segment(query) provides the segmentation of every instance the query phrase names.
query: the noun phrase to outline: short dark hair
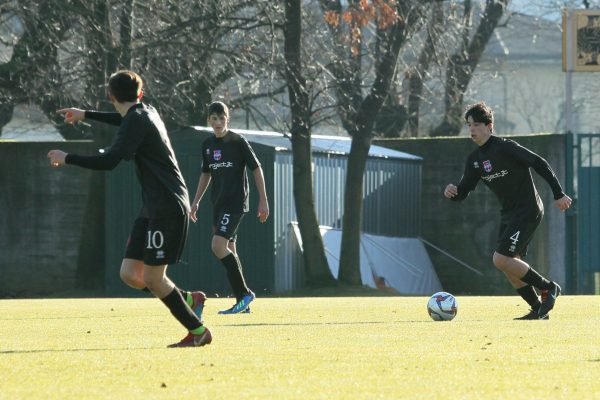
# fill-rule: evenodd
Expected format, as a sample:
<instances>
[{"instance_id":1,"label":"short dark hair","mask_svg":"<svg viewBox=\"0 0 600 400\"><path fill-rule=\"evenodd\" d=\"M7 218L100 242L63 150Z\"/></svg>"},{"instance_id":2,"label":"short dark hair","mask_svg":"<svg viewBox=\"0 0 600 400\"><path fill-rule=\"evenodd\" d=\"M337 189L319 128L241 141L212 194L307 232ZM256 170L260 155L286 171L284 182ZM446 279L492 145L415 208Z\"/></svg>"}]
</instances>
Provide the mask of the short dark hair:
<instances>
[{"instance_id":1,"label":"short dark hair","mask_svg":"<svg viewBox=\"0 0 600 400\"><path fill-rule=\"evenodd\" d=\"M475 122L483 123L487 125L494 122L493 110L482 101L477 103L467 106L466 111L464 117L466 122L470 116L473 120Z\"/></svg>"},{"instance_id":2,"label":"short dark hair","mask_svg":"<svg viewBox=\"0 0 600 400\"><path fill-rule=\"evenodd\" d=\"M224 115L227 119L229 116L229 110L226 104L222 102L218 101L216 101L211 103L208 107L208 116L213 115L211 114Z\"/></svg>"},{"instance_id":3,"label":"short dark hair","mask_svg":"<svg viewBox=\"0 0 600 400\"><path fill-rule=\"evenodd\" d=\"M111 75L108 82L108 89L110 94L120 103L137 101L140 97L141 91L142 93L143 83L142 78L135 72L128 70L120 70Z\"/></svg>"}]
</instances>

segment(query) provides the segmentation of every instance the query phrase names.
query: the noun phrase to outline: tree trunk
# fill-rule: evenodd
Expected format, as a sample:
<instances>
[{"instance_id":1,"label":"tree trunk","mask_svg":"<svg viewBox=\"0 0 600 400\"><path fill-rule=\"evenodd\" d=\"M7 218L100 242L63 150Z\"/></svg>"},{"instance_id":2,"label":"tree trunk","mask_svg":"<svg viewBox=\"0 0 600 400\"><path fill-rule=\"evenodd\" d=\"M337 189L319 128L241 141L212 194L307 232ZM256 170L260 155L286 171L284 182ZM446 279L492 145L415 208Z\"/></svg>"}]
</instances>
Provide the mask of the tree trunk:
<instances>
[{"instance_id":1,"label":"tree trunk","mask_svg":"<svg viewBox=\"0 0 600 400\"><path fill-rule=\"evenodd\" d=\"M362 285L360 269L360 240L363 211L363 177L371 141L370 136L361 135L356 133L352 141L351 148L348 160L348 164L344 198L344 211L340 263L338 281L353 285Z\"/></svg>"},{"instance_id":2,"label":"tree trunk","mask_svg":"<svg viewBox=\"0 0 600 400\"><path fill-rule=\"evenodd\" d=\"M301 0L286 0L285 7L284 44L286 64L286 74L292 119L293 185L293 191L300 232L302 238L304 259L308 284L314 286L333 285L335 281L328 265L314 205L310 124L310 101L306 81L301 71L302 67L301 56L302 32L302 25Z\"/></svg>"},{"instance_id":3,"label":"tree trunk","mask_svg":"<svg viewBox=\"0 0 600 400\"><path fill-rule=\"evenodd\" d=\"M355 129L349 132L352 137L351 151L348 160L348 166L344 198L344 207L343 228L339 275L338 280L352 285L358 285L362 284L360 269L360 239L362 222L363 192L363 177L371 143L374 123L385 99L388 95L397 65L399 51L406 38L405 31L407 21L397 21L389 31L385 32L378 30L380 51L375 71L375 77L370 92L360 104L351 124Z\"/></svg>"}]
</instances>

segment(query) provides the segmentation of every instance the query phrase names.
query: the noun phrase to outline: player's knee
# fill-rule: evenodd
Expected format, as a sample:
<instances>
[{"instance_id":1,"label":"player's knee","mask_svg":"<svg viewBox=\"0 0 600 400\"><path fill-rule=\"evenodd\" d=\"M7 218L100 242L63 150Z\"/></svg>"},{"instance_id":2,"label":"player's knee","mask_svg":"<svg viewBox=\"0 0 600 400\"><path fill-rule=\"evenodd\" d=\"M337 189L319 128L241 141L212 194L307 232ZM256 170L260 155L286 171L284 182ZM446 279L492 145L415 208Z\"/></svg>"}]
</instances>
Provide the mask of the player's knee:
<instances>
[{"instance_id":1,"label":"player's knee","mask_svg":"<svg viewBox=\"0 0 600 400\"><path fill-rule=\"evenodd\" d=\"M140 285L139 279L137 277L132 271L125 269L121 269L120 272L120 277L123 282L130 286L136 286L136 287Z\"/></svg>"},{"instance_id":2,"label":"player's knee","mask_svg":"<svg viewBox=\"0 0 600 400\"><path fill-rule=\"evenodd\" d=\"M220 259L227 255L230 251L228 247L228 242L226 239L222 238L214 238L211 244L211 248L213 253L216 257Z\"/></svg>"},{"instance_id":3,"label":"player's knee","mask_svg":"<svg viewBox=\"0 0 600 400\"><path fill-rule=\"evenodd\" d=\"M500 254L496 252L493 256L493 263L495 267L503 271L506 268L509 257Z\"/></svg>"}]
</instances>

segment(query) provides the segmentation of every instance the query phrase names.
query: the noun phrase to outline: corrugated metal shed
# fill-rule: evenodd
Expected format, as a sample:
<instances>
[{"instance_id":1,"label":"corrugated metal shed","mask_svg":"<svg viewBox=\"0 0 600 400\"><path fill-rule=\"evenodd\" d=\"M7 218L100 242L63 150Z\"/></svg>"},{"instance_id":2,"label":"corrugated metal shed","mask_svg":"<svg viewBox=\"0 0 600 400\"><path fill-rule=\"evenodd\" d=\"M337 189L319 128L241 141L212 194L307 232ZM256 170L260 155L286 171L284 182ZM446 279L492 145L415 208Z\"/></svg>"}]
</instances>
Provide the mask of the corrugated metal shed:
<instances>
[{"instance_id":1,"label":"corrugated metal shed","mask_svg":"<svg viewBox=\"0 0 600 400\"><path fill-rule=\"evenodd\" d=\"M296 220L293 192L292 148L290 138L282 133L239 130L231 128L245 136L251 144L262 164L271 212L269 220L261 225L256 218L257 197L253 179L249 177L251 190L250 203L251 211L244 217L239 230L238 249L250 287L259 295L264 292L271 293L275 285L275 255L286 233L287 224ZM369 233L392 236L415 237L420 234L421 157L377 146L371 146L365 172L363 230ZM118 272L127 235L141 203L132 165L120 165L116 171L106 174L107 274L107 293L123 295L131 294L119 280ZM340 228L343 216L343 198L347 160L351 142L350 138L312 135L315 206L320 224ZM223 267L211 252L210 245L212 234L210 224L212 208L207 193L200 206L198 223L192 224L182 263L171 268L169 273L177 284L185 289L199 288L211 294L228 295L229 289ZM201 143L213 133L210 128L194 127L171 133L171 140L191 196L195 194L201 166Z\"/></svg>"}]
</instances>

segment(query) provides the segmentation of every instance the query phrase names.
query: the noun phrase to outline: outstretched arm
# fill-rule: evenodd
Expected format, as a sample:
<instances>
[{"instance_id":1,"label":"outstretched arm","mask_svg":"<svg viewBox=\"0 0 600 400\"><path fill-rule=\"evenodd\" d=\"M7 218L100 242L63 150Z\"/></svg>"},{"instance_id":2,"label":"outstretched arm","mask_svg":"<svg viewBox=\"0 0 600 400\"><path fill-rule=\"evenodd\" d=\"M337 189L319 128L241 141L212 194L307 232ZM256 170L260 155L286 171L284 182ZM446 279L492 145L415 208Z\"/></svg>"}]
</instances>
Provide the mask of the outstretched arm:
<instances>
[{"instance_id":1,"label":"outstretched arm","mask_svg":"<svg viewBox=\"0 0 600 400\"><path fill-rule=\"evenodd\" d=\"M122 121L122 116L117 112L102 112L86 110L82 110L77 108L66 108L55 111L64 117L64 122L71 124L85 120L86 118L95 120L113 125L119 126Z\"/></svg>"},{"instance_id":2,"label":"outstretched arm","mask_svg":"<svg viewBox=\"0 0 600 400\"><path fill-rule=\"evenodd\" d=\"M51 166L58 167L67 164L77 165L84 168L98 170L112 170L118 165L122 158L110 152L94 156L83 156L75 154L69 154L60 150L50 150L47 156L49 158Z\"/></svg>"},{"instance_id":3,"label":"outstretched arm","mask_svg":"<svg viewBox=\"0 0 600 400\"><path fill-rule=\"evenodd\" d=\"M269 208L268 201L266 193L264 177L263 172L260 166L253 170L253 174L256 186L259 193L259 199L257 216L262 224L268 219L269 215Z\"/></svg>"}]
</instances>

